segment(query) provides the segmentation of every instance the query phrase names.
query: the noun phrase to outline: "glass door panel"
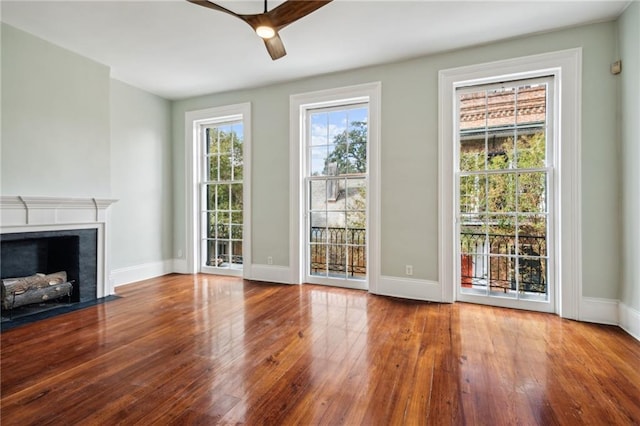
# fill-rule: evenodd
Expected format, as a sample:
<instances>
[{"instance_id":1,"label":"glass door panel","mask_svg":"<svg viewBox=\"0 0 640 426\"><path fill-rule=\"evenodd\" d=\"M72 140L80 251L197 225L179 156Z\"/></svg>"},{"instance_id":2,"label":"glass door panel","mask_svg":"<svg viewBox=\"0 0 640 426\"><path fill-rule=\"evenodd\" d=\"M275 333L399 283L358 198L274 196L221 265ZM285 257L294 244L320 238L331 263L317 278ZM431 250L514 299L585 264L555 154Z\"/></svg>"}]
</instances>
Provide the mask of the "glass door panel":
<instances>
[{"instance_id":1,"label":"glass door panel","mask_svg":"<svg viewBox=\"0 0 640 426\"><path fill-rule=\"evenodd\" d=\"M549 79L540 79L533 81L518 81L491 86L484 86L459 90L457 95L458 139L457 205L459 277L458 300L479 301L478 297L508 299L515 302L504 306L518 307L520 301L547 302L539 308L546 311L550 309L553 292L551 276L548 266L552 259L549 247L553 247L550 223L550 180L553 164L551 141L551 113L548 100ZM485 300L478 303L500 304Z\"/></svg>"}]
</instances>

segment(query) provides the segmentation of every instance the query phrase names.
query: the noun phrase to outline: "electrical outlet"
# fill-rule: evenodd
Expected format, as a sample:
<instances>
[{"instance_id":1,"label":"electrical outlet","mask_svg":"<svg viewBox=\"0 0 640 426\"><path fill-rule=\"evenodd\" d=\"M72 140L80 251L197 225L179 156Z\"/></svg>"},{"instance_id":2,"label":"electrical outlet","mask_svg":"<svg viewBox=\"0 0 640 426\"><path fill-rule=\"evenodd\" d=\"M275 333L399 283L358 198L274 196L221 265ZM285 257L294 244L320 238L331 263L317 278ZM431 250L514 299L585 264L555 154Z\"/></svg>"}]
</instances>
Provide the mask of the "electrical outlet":
<instances>
[{"instance_id":1,"label":"electrical outlet","mask_svg":"<svg viewBox=\"0 0 640 426\"><path fill-rule=\"evenodd\" d=\"M268 256L267 259L267 264L269 265L273 265L273 258L272 256Z\"/></svg>"},{"instance_id":2,"label":"electrical outlet","mask_svg":"<svg viewBox=\"0 0 640 426\"><path fill-rule=\"evenodd\" d=\"M178 258L182 258L182 253L183 255L182 249L178 249L177 252L177 256Z\"/></svg>"},{"instance_id":3,"label":"electrical outlet","mask_svg":"<svg viewBox=\"0 0 640 426\"><path fill-rule=\"evenodd\" d=\"M405 265L405 271L406 275L410 276L413 275L413 266L411 265Z\"/></svg>"}]
</instances>

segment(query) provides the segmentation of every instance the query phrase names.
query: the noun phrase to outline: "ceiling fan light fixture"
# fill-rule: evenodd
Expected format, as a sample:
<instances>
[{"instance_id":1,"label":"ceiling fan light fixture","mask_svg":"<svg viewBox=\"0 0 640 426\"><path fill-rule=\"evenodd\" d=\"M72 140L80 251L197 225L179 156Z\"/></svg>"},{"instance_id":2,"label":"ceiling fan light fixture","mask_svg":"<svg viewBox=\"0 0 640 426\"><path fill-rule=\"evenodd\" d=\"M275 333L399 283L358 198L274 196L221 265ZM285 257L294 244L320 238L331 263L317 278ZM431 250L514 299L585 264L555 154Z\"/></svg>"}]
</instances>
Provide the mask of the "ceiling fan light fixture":
<instances>
[{"instance_id":1,"label":"ceiling fan light fixture","mask_svg":"<svg viewBox=\"0 0 640 426\"><path fill-rule=\"evenodd\" d=\"M265 25L260 25L262 26L258 26L255 30L257 35L264 39L269 39L275 36L275 31L272 27Z\"/></svg>"}]
</instances>

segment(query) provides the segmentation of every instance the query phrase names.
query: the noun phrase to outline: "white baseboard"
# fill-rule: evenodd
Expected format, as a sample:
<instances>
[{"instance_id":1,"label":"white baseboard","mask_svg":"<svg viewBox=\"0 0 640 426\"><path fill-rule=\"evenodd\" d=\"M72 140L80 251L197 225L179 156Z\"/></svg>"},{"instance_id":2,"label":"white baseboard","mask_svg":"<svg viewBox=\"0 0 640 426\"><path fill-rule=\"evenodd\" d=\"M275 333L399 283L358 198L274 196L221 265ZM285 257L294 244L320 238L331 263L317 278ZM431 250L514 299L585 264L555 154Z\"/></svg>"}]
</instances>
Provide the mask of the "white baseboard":
<instances>
[{"instance_id":1,"label":"white baseboard","mask_svg":"<svg viewBox=\"0 0 640 426\"><path fill-rule=\"evenodd\" d=\"M252 280L270 282L288 284L290 284L290 279L291 271L289 267L259 264L252 264L250 274L247 278Z\"/></svg>"},{"instance_id":2,"label":"white baseboard","mask_svg":"<svg viewBox=\"0 0 640 426\"><path fill-rule=\"evenodd\" d=\"M174 272L174 259L170 259L162 261L155 262L123 268L112 270L110 276L110 281L114 287L164 275Z\"/></svg>"},{"instance_id":3,"label":"white baseboard","mask_svg":"<svg viewBox=\"0 0 640 426\"><path fill-rule=\"evenodd\" d=\"M614 299L583 297L582 296L580 310L580 321L590 322L602 324L618 325L618 319L619 301Z\"/></svg>"},{"instance_id":4,"label":"white baseboard","mask_svg":"<svg viewBox=\"0 0 640 426\"><path fill-rule=\"evenodd\" d=\"M380 276L378 280L376 294L402 298L440 302L442 299L442 291L438 282L434 281L418 279L391 277L389 276Z\"/></svg>"},{"instance_id":5,"label":"white baseboard","mask_svg":"<svg viewBox=\"0 0 640 426\"><path fill-rule=\"evenodd\" d=\"M619 326L636 339L640 341L640 311L636 310L631 307L626 305L623 303L619 303Z\"/></svg>"}]
</instances>

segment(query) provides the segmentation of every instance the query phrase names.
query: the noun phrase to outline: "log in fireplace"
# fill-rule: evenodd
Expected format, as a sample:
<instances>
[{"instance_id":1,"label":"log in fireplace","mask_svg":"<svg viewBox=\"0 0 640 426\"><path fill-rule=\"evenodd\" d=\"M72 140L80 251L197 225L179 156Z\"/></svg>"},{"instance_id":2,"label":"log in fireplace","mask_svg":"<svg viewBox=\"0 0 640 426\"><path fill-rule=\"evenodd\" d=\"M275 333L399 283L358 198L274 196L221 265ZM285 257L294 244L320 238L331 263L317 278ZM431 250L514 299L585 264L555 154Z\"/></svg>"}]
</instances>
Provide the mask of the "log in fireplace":
<instances>
[{"instance_id":1,"label":"log in fireplace","mask_svg":"<svg viewBox=\"0 0 640 426\"><path fill-rule=\"evenodd\" d=\"M34 275L23 277L7 278L1 279L1 305L4 310L12 310L22 306L34 304L42 304L51 301L57 301L67 297L70 304L73 288L73 283L68 281L66 271L61 271L53 274L43 274L39 273Z\"/></svg>"},{"instance_id":2,"label":"log in fireplace","mask_svg":"<svg viewBox=\"0 0 640 426\"><path fill-rule=\"evenodd\" d=\"M11 278L37 282L42 275L45 283L37 291L44 299L37 300L35 293L28 298L18 298L23 302L15 304L16 295L4 288L2 304L2 320L6 321L13 318L36 314L59 306L93 301L97 299L97 250L98 238L96 229L69 229L56 231L10 233L0 234L0 278L7 283L15 282ZM64 272L64 285L58 285L58 278L54 274ZM12 300L4 300L5 295ZM66 299L54 296L67 296Z\"/></svg>"}]
</instances>

